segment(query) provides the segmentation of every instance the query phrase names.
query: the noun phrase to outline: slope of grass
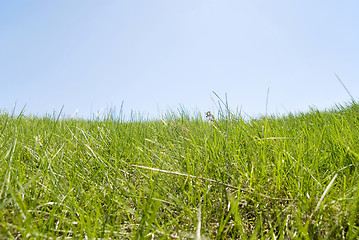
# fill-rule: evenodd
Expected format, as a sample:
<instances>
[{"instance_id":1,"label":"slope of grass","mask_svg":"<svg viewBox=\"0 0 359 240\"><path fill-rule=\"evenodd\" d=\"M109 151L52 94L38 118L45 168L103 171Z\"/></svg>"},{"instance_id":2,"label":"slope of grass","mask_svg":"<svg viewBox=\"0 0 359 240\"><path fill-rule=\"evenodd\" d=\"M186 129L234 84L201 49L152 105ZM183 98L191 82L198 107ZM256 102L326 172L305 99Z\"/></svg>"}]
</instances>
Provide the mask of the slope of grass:
<instances>
[{"instance_id":1,"label":"slope of grass","mask_svg":"<svg viewBox=\"0 0 359 240\"><path fill-rule=\"evenodd\" d=\"M359 235L359 191L358 187L359 143L359 104L353 103L329 111L292 114L284 117L267 117L247 121L228 113L210 121L184 114L170 114L161 121L124 122L110 117L100 121L70 120L16 116L1 112L0 118L0 238L67 238L174 239L178 238L229 239L357 239Z\"/></svg>"}]
</instances>

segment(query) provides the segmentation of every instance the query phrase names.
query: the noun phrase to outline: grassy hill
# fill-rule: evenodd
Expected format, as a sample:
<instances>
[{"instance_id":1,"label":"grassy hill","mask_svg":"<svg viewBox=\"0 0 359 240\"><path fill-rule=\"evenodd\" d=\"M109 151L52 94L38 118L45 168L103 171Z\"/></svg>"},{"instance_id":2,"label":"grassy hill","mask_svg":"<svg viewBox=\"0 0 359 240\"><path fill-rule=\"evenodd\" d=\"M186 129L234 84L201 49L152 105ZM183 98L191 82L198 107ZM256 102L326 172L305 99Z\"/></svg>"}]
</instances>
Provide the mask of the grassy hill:
<instances>
[{"instance_id":1,"label":"grassy hill","mask_svg":"<svg viewBox=\"0 0 359 240\"><path fill-rule=\"evenodd\" d=\"M357 239L359 235L359 140L359 105L353 102L344 106L338 106L331 110L292 114L282 117L269 117L247 120L224 111L215 117L209 113L207 120L182 114L169 114L161 121L123 122L110 117L100 120L63 120L44 117L14 116L3 111L0 116L0 238L34 238L43 239L68 238L81 239L85 238L156 239L314 239Z\"/></svg>"}]
</instances>

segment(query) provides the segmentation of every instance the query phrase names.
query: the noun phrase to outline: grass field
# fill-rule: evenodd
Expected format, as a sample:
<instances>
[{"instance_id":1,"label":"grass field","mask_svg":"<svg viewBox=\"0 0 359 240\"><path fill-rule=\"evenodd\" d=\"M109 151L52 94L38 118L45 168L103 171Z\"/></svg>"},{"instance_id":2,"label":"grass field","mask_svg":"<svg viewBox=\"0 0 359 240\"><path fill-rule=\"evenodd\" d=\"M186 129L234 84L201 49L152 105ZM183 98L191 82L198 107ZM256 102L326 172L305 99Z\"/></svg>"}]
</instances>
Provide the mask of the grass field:
<instances>
[{"instance_id":1,"label":"grass field","mask_svg":"<svg viewBox=\"0 0 359 240\"><path fill-rule=\"evenodd\" d=\"M177 113L169 113L160 121L124 121L111 115L100 120L63 119L49 116L41 118L13 114L1 111L0 119L0 239L57 239L71 238L78 239L290 239L358 239L359 235L359 104L352 102L326 111L311 110L307 113L298 113L280 117L270 116L246 120L221 108L217 116L190 116L181 110Z\"/></svg>"}]
</instances>

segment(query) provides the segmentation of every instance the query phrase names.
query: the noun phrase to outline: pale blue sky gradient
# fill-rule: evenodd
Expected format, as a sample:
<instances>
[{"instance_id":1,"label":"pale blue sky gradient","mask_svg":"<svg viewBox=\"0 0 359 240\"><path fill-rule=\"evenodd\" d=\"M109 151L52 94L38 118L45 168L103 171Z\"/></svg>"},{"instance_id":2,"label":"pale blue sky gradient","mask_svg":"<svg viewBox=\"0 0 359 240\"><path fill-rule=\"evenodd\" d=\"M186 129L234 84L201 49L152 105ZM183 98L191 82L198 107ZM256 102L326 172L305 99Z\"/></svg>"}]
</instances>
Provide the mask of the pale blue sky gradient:
<instances>
[{"instance_id":1,"label":"pale blue sky gradient","mask_svg":"<svg viewBox=\"0 0 359 240\"><path fill-rule=\"evenodd\" d=\"M217 0L183 0L179 1L157 0L139 1L99 0L21 1L1 1L0 6L0 74L1 82L0 109L12 109L16 102L18 110L26 104L26 113L38 115L51 114L64 106L64 113L71 114L78 110L78 116L88 117L100 110L120 106L124 101L124 111L127 117L132 109L156 118L170 109L175 109L182 105L190 111L215 110L212 91L224 97L226 92L232 109L240 108L247 114L254 116L265 114L267 89L270 81L269 113L276 114L308 110L311 105L321 109L351 100L333 73L337 73L357 101L359 90L359 1L309 0L293 1L283 0L263 1Z\"/></svg>"}]
</instances>

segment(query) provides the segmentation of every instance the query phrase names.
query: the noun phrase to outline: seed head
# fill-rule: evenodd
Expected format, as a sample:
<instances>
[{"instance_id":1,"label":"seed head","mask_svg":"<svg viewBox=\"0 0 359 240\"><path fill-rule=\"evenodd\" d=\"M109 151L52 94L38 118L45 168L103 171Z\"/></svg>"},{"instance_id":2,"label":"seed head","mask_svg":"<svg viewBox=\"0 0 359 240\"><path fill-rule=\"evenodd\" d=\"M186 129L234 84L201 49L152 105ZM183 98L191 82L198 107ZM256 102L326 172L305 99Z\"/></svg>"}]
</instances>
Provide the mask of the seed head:
<instances>
[{"instance_id":1,"label":"seed head","mask_svg":"<svg viewBox=\"0 0 359 240\"><path fill-rule=\"evenodd\" d=\"M209 111L206 112L206 117L210 122L214 122L214 115Z\"/></svg>"}]
</instances>

